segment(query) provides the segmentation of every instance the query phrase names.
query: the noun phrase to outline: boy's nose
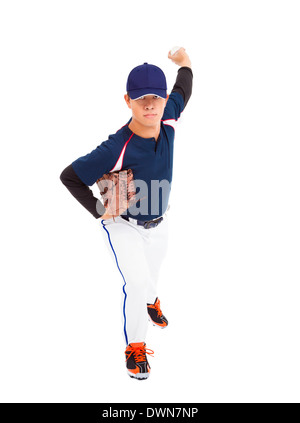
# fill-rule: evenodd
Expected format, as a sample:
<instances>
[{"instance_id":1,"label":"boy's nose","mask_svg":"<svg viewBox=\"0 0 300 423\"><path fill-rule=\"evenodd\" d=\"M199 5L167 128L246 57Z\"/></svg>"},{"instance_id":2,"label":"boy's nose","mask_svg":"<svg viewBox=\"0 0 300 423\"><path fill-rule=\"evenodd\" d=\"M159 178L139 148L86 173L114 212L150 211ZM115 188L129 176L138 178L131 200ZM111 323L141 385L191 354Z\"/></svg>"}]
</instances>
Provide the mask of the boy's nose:
<instances>
[{"instance_id":1,"label":"boy's nose","mask_svg":"<svg viewBox=\"0 0 300 423\"><path fill-rule=\"evenodd\" d=\"M153 104L152 100L148 100L145 105L145 108L148 109L153 109Z\"/></svg>"}]
</instances>

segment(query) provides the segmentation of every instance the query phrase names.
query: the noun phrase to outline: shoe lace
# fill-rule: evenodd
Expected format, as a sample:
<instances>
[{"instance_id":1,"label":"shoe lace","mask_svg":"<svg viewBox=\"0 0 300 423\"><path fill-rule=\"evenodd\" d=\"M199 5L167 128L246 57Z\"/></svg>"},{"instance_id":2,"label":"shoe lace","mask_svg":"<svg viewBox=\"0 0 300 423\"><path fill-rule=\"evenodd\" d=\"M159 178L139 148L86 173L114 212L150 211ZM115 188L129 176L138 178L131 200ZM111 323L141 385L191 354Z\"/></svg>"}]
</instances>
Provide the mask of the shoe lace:
<instances>
[{"instance_id":1,"label":"shoe lace","mask_svg":"<svg viewBox=\"0 0 300 423\"><path fill-rule=\"evenodd\" d=\"M133 353L134 357L134 358L136 362L145 362L146 360L146 354L150 355L154 357L154 351L150 349L145 348L145 346L140 347L136 347L130 346L130 353L127 357L126 361L127 361Z\"/></svg>"},{"instance_id":2,"label":"shoe lace","mask_svg":"<svg viewBox=\"0 0 300 423\"><path fill-rule=\"evenodd\" d=\"M158 298L157 300L153 306L153 308L157 311L158 315L158 317L161 317L162 316L162 312L160 308L160 301Z\"/></svg>"}]
</instances>

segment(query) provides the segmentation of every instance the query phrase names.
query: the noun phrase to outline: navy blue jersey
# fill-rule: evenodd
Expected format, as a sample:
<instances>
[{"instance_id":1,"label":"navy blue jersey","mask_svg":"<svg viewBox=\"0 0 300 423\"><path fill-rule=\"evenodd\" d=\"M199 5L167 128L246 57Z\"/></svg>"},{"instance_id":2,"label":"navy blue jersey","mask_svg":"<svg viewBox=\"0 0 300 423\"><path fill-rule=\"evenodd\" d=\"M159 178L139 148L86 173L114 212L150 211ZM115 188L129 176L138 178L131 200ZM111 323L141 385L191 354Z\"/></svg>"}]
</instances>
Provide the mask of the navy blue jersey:
<instances>
[{"instance_id":1,"label":"navy blue jersey","mask_svg":"<svg viewBox=\"0 0 300 423\"><path fill-rule=\"evenodd\" d=\"M106 173L127 169L132 169L138 192L144 198L126 212L127 216L145 221L154 219L165 213L168 204L172 179L175 125L184 109L184 98L179 92L172 92L167 102L162 119L160 133L157 141L153 138L143 138L133 133L128 126L131 120L123 127L114 134L109 136L108 140L103 142L92 152L72 162L72 166L76 174L85 185L91 186Z\"/></svg>"},{"instance_id":2,"label":"navy blue jersey","mask_svg":"<svg viewBox=\"0 0 300 423\"><path fill-rule=\"evenodd\" d=\"M144 185L139 193L139 186L137 188L138 193L147 198L138 202L135 206L130 208L127 215L140 220L151 220L163 214L166 209L168 203L172 178L174 139L174 124L179 118L182 111L187 104L192 92L192 85L193 75L190 67L181 67L178 71L177 78L165 108L159 137L157 141L153 138L146 139L133 134L128 126L131 120L115 134L109 136L108 140L104 142L89 154L78 159L64 169L60 176L61 181L82 206L86 208L97 220L107 211L99 199L94 196L92 191L89 187L105 174L114 171L131 168L134 173L135 180L138 185ZM135 213L140 210L139 216ZM145 189L145 185L147 191L145 196Z\"/></svg>"}]
</instances>

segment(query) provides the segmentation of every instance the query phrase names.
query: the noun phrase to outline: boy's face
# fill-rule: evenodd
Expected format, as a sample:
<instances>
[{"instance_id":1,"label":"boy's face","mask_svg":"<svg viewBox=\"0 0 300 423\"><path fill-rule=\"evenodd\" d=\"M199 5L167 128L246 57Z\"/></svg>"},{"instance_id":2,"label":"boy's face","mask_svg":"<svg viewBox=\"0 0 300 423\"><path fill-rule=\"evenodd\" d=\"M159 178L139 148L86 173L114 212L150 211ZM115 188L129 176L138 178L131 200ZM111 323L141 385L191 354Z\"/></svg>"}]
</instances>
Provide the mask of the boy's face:
<instances>
[{"instance_id":1,"label":"boy's face","mask_svg":"<svg viewBox=\"0 0 300 423\"><path fill-rule=\"evenodd\" d=\"M128 106L132 111L132 119L136 121L140 124L147 127L157 127L160 123L169 96L165 99L159 97L154 95L147 95L139 99L135 100L130 99L126 93L124 97Z\"/></svg>"}]
</instances>

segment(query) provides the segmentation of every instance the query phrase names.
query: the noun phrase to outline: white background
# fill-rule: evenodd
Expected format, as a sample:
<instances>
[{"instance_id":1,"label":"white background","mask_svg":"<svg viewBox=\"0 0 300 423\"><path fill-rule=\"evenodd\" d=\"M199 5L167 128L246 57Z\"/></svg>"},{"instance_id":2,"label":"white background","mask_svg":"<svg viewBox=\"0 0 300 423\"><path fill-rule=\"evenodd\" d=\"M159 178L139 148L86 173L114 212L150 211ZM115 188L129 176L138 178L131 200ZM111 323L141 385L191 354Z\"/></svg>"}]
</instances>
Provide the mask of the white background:
<instances>
[{"instance_id":1,"label":"white background","mask_svg":"<svg viewBox=\"0 0 300 423\"><path fill-rule=\"evenodd\" d=\"M172 0L144 2L138 1L6 1L0 5L1 73L1 198L0 401L8 402L299 402L300 353L299 336L299 258L300 242L299 159L300 73L299 50L299 1L180 1ZM159 294L163 310L171 324L164 332L150 326L146 345L155 351L155 358L150 359L152 374L148 381L139 382L126 375L120 308L122 281L104 245L99 224L69 193L59 180L61 171L78 157L88 153L127 122L131 114L123 99L127 75L132 68L146 61L164 68L170 91L177 75L177 67L167 59L167 52L175 45L184 46L191 57L194 75L194 91L176 135L173 189L171 197L169 250L161 275Z\"/></svg>"}]
</instances>

